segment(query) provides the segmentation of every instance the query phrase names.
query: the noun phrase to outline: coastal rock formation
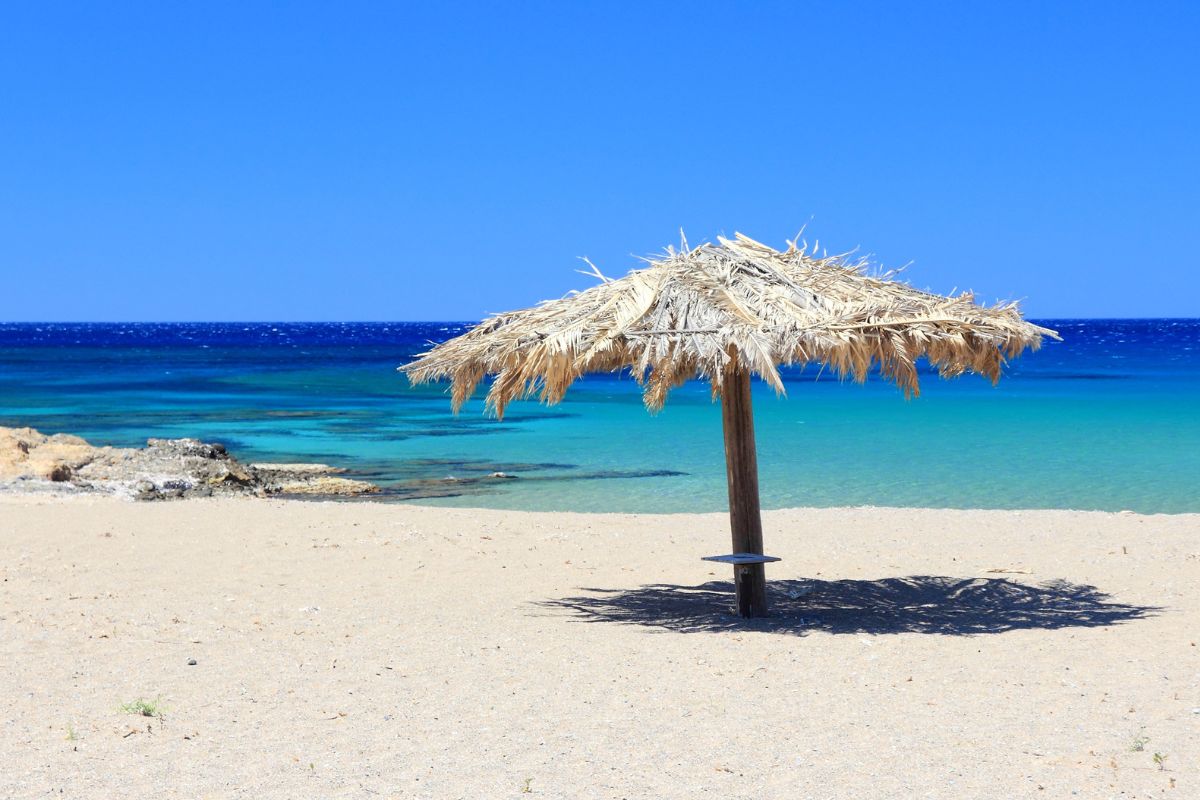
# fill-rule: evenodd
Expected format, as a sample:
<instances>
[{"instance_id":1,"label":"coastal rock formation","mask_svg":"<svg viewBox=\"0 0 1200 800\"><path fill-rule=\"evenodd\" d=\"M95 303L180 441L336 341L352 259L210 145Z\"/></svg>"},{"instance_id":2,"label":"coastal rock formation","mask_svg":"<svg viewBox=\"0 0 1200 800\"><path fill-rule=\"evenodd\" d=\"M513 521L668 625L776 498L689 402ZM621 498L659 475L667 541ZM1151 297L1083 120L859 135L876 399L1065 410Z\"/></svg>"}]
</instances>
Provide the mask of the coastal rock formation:
<instances>
[{"instance_id":1,"label":"coastal rock formation","mask_svg":"<svg viewBox=\"0 0 1200 800\"><path fill-rule=\"evenodd\" d=\"M352 495L377 492L379 488L366 481L337 477L344 469L322 464L288 463L254 463L249 466L256 477L261 480L268 493L319 495Z\"/></svg>"},{"instance_id":2,"label":"coastal rock formation","mask_svg":"<svg viewBox=\"0 0 1200 800\"><path fill-rule=\"evenodd\" d=\"M94 447L81 438L65 434L45 435L31 428L0 428L0 488L27 490L50 488L124 495L141 500L166 499L220 495L355 495L379 491L372 483L337 476L345 470L321 464L243 464L228 453L223 445L191 439L150 439L144 448Z\"/></svg>"},{"instance_id":3,"label":"coastal rock formation","mask_svg":"<svg viewBox=\"0 0 1200 800\"><path fill-rule=\"evenodd\" d=\"M0 480L8 480L25 476L46 481L59 482L69 480L76 469L94 460L101 449L95 448L79 437L66 434L45 435L31 428L0 428Z\"/></svg>"}]
</instances>

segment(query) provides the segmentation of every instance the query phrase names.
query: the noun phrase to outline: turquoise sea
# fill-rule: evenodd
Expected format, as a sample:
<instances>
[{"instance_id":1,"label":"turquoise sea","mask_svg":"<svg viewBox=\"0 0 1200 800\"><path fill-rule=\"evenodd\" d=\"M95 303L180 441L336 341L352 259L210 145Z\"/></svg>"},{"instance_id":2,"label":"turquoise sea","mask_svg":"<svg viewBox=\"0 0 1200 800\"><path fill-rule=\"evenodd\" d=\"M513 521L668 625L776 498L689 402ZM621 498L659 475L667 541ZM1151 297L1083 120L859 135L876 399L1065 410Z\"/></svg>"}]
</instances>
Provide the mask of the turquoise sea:
<instances>
[{"instance_id":1,"label":"turquoise sea","mask_svg":"<svg viewBox=\"0 0 1200 800\"><path fill-rule=\"evenodd\" d=\"M0 323L0 424L75 433L99 444L140 445L148 438L191 436L224 443L243 460L322 461L343 466L384 486L387 501L525 509L651 512L713 511L725 508L725 483L720 414L705 385L693 383L674 392L665 410L652 417L641 405L639 389L628 375L595 375L579 381L560 406L514 403L504 421L487 418L478 399L453 417L443 386L412 388L395 368L428 345L466 330L463 323L43 324ZM1013 362L998 387L974 375L947 382L926 373L920 398L909 401L882 380L855 385L812 370L788 372L786 399L762 385L755 386L762 498L765 508L855 505L998 508L1060 508L1200 513L1200 320L1039 320L1065 338ZM518 476L508 480L488 477L493 471Z\"/></svg>"}]
</instances>

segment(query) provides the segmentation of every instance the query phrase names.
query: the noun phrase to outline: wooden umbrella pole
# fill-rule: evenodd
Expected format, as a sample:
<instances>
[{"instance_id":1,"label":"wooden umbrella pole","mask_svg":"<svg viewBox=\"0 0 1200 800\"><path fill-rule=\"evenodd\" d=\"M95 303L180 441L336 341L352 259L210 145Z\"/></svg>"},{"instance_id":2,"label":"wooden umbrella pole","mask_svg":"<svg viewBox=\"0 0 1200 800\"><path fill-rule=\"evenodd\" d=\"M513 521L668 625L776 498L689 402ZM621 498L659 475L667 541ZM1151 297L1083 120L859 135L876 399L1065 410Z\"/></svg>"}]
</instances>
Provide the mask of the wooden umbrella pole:
<instances>
[{"instance_id":1,"label":"wooden umbrella pole","mask_svg":"<svg viewBox=\"0 0 1200 800\"><path fill-rule=\"evenodd\" d=\"M725 375L721 398L727 470L729 505L733 552L763 554L763 547L756 451L751 394L751 376L748 370L738 369ZM738 612L743 617L767 616L764 564L735 565L734 572Z\"/></svg>"}]
</instances>

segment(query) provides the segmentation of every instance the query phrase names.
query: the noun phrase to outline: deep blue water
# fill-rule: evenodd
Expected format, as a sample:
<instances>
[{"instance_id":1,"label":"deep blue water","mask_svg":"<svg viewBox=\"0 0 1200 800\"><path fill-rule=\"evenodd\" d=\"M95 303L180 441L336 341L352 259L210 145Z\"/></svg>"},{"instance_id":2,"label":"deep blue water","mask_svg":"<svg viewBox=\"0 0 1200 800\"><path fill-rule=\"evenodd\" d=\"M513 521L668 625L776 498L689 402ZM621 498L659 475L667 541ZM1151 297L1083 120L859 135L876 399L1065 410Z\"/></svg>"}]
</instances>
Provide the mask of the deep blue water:
<instances>
[{"instance_id":1,"label":"deep blue water","mask_svg":"<svg viewBox=\"0 0 1200 800\"><path fill-rule=\"evenodd\" d=\"M590 375L576 384L559 407L515 403L503 421L486 418L477 400L452 417L444 387L410 387L396 368L428 345L466 330L462 323L196 324L0 324L0 425L29 425L47 432L73 432L99 444L139 445L148 437L194 436L223 443L245 460L317 460L344 466L387 487L389 499L460 505L537 509L652 511L716 510L724 507L725 480L719 412L704 385L694 383L675 391L662 414L648 415L634 381L623 375ZM765 507L855 505L1009 508L1067 508L1161 512L1200 512L1200 320L1048 320L1065 338L1013 362L998 387L974 375L947 382L926 373L920 398L909 401L882 380L847 384L813 370L787 373L788 398L755 387L762 495ZM496 470L520 476L517 480L487 479Z\"/></svg>"}]
</instances>

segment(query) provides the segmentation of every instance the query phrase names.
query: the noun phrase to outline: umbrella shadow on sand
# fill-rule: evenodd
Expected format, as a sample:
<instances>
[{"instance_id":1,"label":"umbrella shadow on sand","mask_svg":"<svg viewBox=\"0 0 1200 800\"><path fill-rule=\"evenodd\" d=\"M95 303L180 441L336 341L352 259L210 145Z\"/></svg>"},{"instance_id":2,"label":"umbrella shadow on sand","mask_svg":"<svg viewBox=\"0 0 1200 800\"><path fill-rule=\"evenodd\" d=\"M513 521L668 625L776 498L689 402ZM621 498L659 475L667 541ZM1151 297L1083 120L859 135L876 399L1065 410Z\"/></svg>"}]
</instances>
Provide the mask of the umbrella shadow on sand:
<instances>
[{"instance_id":1,"label":"umbrella shadow on sand","mask_svg":"<svg viewBox=\"0 0 1200 800\"><path fill-rule=\"evenodd\" d=\"M733 610L733 585L725 581L711 581L695 586L656 584L617 590L582 588L586 594L538 602L542 608L569 611L585 621L645 625L679 632L760 631L800 635L816 631L838 634L866 633L871 634L916 633L951 635L993 634L1022 629L1054 629L1072 627L1102 627L1140 619L1159 613L1160 608L1111 602L1110 597L1093 586L1055 580L1035 586L997 578L962 578L939 576L914 576L871 580L774 580L767 583L771 617L743 620Z\"/></svg>"}]
</instances>

